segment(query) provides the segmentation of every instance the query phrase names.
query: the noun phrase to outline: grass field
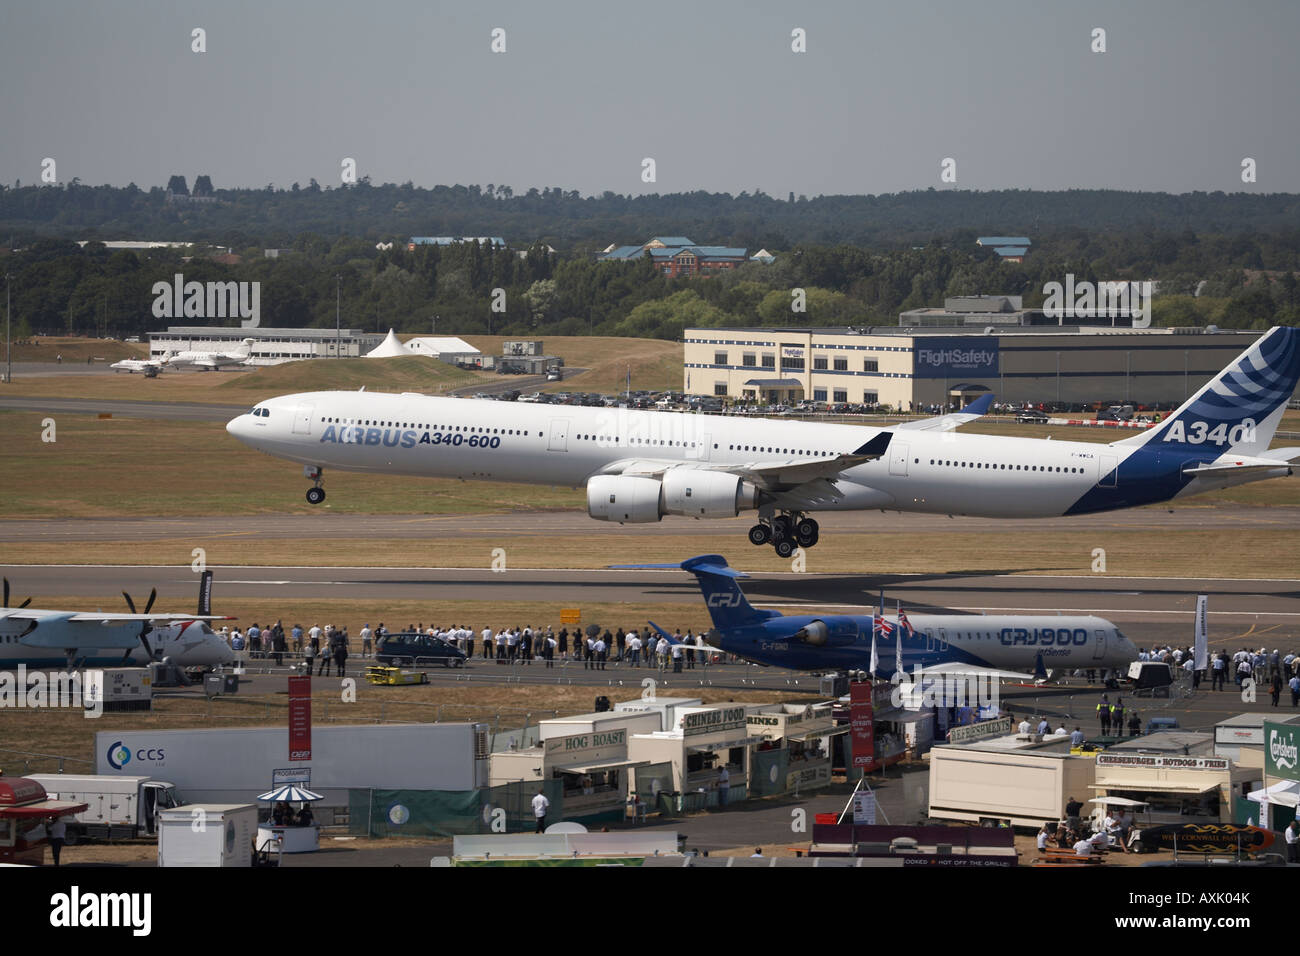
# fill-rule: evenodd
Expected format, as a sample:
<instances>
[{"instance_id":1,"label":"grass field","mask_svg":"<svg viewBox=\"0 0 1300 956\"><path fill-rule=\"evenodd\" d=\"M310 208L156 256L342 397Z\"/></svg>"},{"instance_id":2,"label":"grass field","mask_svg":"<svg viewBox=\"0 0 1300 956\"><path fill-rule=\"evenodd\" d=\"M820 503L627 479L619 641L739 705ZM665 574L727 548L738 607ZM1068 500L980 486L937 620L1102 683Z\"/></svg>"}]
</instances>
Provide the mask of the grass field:
<instances>
[{"instance_id":1,"label":"grass field","mask_svg":"<svg viewBox=\"0 0 1300 956\"><path fill-rule=\"evenodd\" d=\"M60 337L37 336L26 342L14 344L12 357L14 362L54 362L61 354L63 362L83 364L90 358L99 361L113 362L128 358L147 358L149 350L148 343L128 343L112 340L64 336Z\"/></svg>"},{"instance_id":2,"label":"grass field","mask_svg":"<svg viewBox=\"0 0 1300 956\"><path fill-rule=\"evenodd\" d=\"M1106 575L1199 577L1207 574L1206 555L1215 554L1214 575L1231 577L1273 576L1300 568L1300 537L1293 528L1250 529L1250 549L1224 550L1222 531L1185 531L1160 528L1154 515L1151 527L1140 531L1091 530L1066 534L1022 528L998 534L969 532L885 533L836 532L831 518L823 522L824 537L803 561L808 573L863 573L877 567L893 573L968 573L1089 574L1095 547L1106 550ZM791 571L792 561L779 559L770 548L752 548L744 537L749 521L717 522L716 534L706 538L693 535L641 534L632 526L576 535L551 535L523 532L492 537L466 538L431 536L427 539L369 540L251 538L247 535L187 536L173 540L150 541L142 548L148 564L189 565L194 547L204 547L209 565L254 565L490 568L493 548L505 549L509 568L601 568L628 562L677 562L703 551L723 550L737 565L752 571ZM83 563L111 565L141 563L142 545L137 541L78 541L63 539L49 543L10 542L3 548L7 562L40 564Z\"/></svg>"},{"instance_id":3,"label":"grass field","mask_svg":"<svg viewBox=\"0 0 1300 956\"><path fill-rule=\"evenodd\" d=\"M42 413L0 412L0 446L4 451L4 495L0 497L0 517L97 517L101 516L298 513L328 512L449 514L576 507L585 500L581 492L501 484L403 478L372 479L360 474L330 473L329 500L317 509L302 498L308 485L297 465L263 455L228 436L222 423L161 421L127 418L101 419L81 414L57 414L54 442L42 442Z\"/></svg>"},{"instance_id":4,"label":"grass field","mask_svg":"<svg viewBox=\"0 0 1300 956\"><path fill-rule=\"evenodd\" d=\"M306 362L218 372L165 371L154 379L125 374L84 376L56 375L17 378L0 394L43 397L240 404L297 391L366 388L373 391L413 391L434 394L479 383L495 385L516 381L514 376L464 370L421 356L386 359L348 359ZM543 340L549 353L563 356L568 367L589 369L583 373L545 387L546 391L621 392L626 388L627 368L631 368L633 389L682 389L682 345L668 341L606 337L560 337ZM127 357L147 357L147 346L69 338L68 348L62 350L64 361L84 363L88 354L114 361ZM504 337L471 336L467 339L486 354L500 355ZM53 361L58 348L43 345L15 361Z\"/></svg>"}]
</instances>

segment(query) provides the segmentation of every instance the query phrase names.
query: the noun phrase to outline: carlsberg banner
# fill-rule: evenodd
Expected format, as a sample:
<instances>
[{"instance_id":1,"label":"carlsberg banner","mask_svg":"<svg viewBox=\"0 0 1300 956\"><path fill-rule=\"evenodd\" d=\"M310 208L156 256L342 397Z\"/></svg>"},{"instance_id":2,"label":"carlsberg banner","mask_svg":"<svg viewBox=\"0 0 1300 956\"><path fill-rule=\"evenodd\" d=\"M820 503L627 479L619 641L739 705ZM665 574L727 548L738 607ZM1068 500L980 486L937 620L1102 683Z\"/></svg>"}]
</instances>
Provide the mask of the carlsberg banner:
<instances>
[{"instance_id":1,"label":"carlsberg banner","mask_svg":"<svg viewBox=\"0 0 1300 956\"><path fill-rule=\"evenodd\" d=\"M1266 774L1292 780L1300 780L1300 763L1297 759L1297 755L1300 750L1300 726L1264 721Z\"/></svg>"}]
</instances>

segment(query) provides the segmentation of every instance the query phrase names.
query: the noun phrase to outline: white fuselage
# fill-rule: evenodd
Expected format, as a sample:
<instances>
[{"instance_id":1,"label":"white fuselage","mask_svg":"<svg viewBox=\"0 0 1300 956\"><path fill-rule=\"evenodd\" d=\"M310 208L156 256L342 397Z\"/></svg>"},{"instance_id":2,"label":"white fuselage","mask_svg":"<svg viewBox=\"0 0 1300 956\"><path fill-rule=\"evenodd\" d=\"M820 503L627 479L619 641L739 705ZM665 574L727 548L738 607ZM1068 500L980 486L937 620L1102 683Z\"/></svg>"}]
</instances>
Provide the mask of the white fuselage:
<instances>
[{"instance_id":1,"label":"white fuselage","mask_svg":"<svg viewBox=\"0 0 1300 956\"><path fill-rule=\"evenodd\" d=\"M139 623L88 626L103 629L111 628L122 636L122 648L90 648L77 645L77 636L87 625L65 621L73 612L24 609L24 615L41 615L37 628L44 636L62 631L66 633L67 646L31 646L21 642L20 636L30 628L30 618L5 619L0 608L0 670L23 664L32 667L64 667L67 663L69 650L74 650L73 661L80 665L118 666L124 663L137 666L148 664L149 659L137 637L140 631ZM170 658L173 663L187 667L210 667L234 662L235 656L228 644L203 621L194 620L156 626L148 632L147 639L156 659Z\"/></svg>"},{"instance_id":2,"label":"white fuselage","mask_svg":"<svg viewBox=\"0 0 1300 956\"><path fill-rule=\"evenodd\" d=\"M717 469L825 458L851 453L885 429L850 425L663 412L525 404L366 392L316 392L274 398L229 422L228 432L267 454L327 469L581 487L593 475L624 472L629 462L647 461ZM1134 449L1116 445L895 429L886 457L844 469L834 480L837 493L806 511L878 509L1013 518L1058 516L1076 510L1107 510L1211 488L1201 479L1178 481L1180 462L1173 462L1147 488L1113 487L1117 467Z\"/></svg>"}]
</instances>

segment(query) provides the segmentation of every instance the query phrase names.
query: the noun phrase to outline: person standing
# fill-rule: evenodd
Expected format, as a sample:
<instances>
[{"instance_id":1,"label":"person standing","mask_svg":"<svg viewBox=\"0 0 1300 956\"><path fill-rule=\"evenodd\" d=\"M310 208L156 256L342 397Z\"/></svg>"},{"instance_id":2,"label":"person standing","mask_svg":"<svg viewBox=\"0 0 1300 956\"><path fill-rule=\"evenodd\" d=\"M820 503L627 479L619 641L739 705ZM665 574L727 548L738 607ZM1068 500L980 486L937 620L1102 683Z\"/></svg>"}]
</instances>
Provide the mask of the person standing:
<instances>
[{"instance_id":1,"label":"person standing","mask_svg":"<svg viewBox=\"0 0 1300 956\"><path fill-rule=\"evenodd\" d=\"M1065 808L1065 813L1067 820L1067 825L1070 830L1079 831L1081 824L1081 814L1083 807L1082 802L1078 801L1075 797L1071 796L1068 801Z\"/></svg>"},{"instance_id":2,"label":"person standing","mask_svg":"<svg viewBox=\"0 0 1300 956\"><path fill-rule=\"evenodd\" d=\"M1282 680L1280 671L1273 671L1271 679L1271 700L1273 708L1278 706L1282 689Z\"/></svg>"},{"instance_id":3,"label":"person standing","mask_svg":"<svg viewBox=\"0 0 1300 956\"><path fill-rule=\"evenodd\" d=\"M304 652L305 662L305 671L308 676L312 675L313 666L317 651L317 646L315 642L309 640L306 644Z\"/></svg>"},{"instance_id":4,"label":"person standing","mask_svg":"<svg viewBox=\"0 0 1300 956\"><path fill-rule=\"evenodd\" d=\"M730 777L726 765L722 765L718 775L719 803L720 807L725 807L728 802L730 786Z\"/></svg>"},{"instance_id":5,"label":"person standing","mask_svg":"<svg viewBox=\"0 0 1300 956\"><path fill-rule=\"evenodd\" d=\"M684 648L682 644L678 643L672 643L670 650L673 666L673 673L681 673L684 654Z\"/></svg>"},{"instance_id":6,"label":"person standing","mask_svg":"<svg viewBox=\"0 0 1300 956\"><path fill-rule=\"evenodd\" d=\"M324 630L317 675L324 674L328 676L332 665L333 646L332 637L333 628L328 624Z\"/></svg>"},{"instance_id":7,"label":"person standing","mask_svg":"<svg viewBox=\"0 0 1300 956\"><path fill-rule=\"evenodd\" d=\"M303 640L304 634L303 630L299 624L295 624L292 629L291 633L293 644L293 651L296 653L301 653L304 647Z\"/></svg>"},{"instance_id":8,"label":"person standing","mask_svg":"<svg viewBox=\"0 0 1300 956\"><path fill-rule=\"evenodd\" d=\"M1227 661L1223 651L1216 655L1211 663L1212 679L1211 691L1220 691L1225 689Z\"/></svg>"},{"instance_id":9,"label":"person standing","mask_svg":"<svg viewBox=\"0 0 1300 956\"><path fill-rule=\"evenodd\" d=\"M543 833L546 826L546 816L550 806L550 802L545 795L543 789L539 787L537 793L531 801L534 815L536 819L536 833Z\"/></svg>"},{"instance_id":10,"label":"person standing","mask_svg":"<svg viewBox=\"0 0 1300 956\"><path fill-rule=\"evenodd\" d=\"M1108 699L1108 694L1103 696L1096 709L1099 719L1100 724L1101 736L1108 736L1110 732L1111 714L1111 705Z\"/></svg>"},{"instance_id":11,"label":"person standing","mask_svg":"<svg viewBox=\"0 0 1300 956\"><path fill-rule=\"evenodd\" d=\"M1288 684L1291 692L1293 708L1300 704L1300 675L1292 676Z\"/></svg>"},{"instance_id":12,"label":"person standing","mask_svg":"<svg viewBox=\"0 0 1300 956\"><path fill-rule=\"evenodd\" d=\"M548 632L546 639L545 656L545 664L546 668L553 668L554 664L554 660L558 643L554 635Z\"/></svg>"},{"instance_id":13,"label":"person standing","mask_svg":"<svg viewBox=\"0 0 1300 956\"><path fill-rule=\"evenodd\" d=\"M372 648L372 632L367 623L363 623L363 627L360 633L362 644L363 654L363 658L369 658Z\"/></svg>"},{"instance_id":14,"label":"person standing","mask_svg":"<svg viewBox=\"0 0 1300 956\"><path fill-rule=\"evenodd\" d=\"M335 648L335 664L340 678L345 677L345 668L348 655L348 640L346 626L338 635Z\"/></svg>"},{"instance_id":15,"label":"person standing","mask_svg":"<svg viewBox=\"0 0 1300 956\"><path fill-rule=\"evenodd\" d=\"M595 669L601 670L605 670L607 650L607 646L602 636L597 635L593 645L593 650L595 665Z\"/></svg>"},{"instance_id":16,"label":"person standing","mask_svg":"<svg viewBox=\"0 0 1300 956\"><path fill-rule=\"evenodd\" d=\"M1289 863L1300 863L1300 827L1294 818L1287 827L1284 832L1287 848L1287 859Z\"/></svg>"},{"instance_id":17,"label":"person standing","mask_svg":"<svg viewBox=\"0 0 1300 956\"><path fill-rule=\"evenodd\" d=\"M66 825L61 817L53 817L50 822L47 829L48 839L52 854L54 866L60 866L60 854L66 840Z\"/></svg>"}]
</instances>

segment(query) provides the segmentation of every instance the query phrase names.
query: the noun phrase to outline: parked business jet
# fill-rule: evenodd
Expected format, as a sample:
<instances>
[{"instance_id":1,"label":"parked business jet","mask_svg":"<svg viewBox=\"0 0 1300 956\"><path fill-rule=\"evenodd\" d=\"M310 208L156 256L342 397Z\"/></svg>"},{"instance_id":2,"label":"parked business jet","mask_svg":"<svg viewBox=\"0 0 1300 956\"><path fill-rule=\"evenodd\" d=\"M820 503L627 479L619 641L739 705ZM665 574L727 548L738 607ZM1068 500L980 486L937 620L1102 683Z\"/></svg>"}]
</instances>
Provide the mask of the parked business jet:
<instances>
[{"instance_id":1,"label":"parked business jet","mask_svg":"<svg viewBox=\"0 0 1300 956\"><path fill-rule=\"evenodd\" d=\"M166 354L161 361L168 366L190 365L205 370L217 370L226 366L247 364L251 357L251 347L257 341L252 338L244 338L239 346L229 351L197 351L189 350Z\"/></svg>"},{"instance_id":2,"label":"parked business jet","mask_svg":"<svg viewBox=\"0 0 1300 956\"><path fill-rule=\"evenodd\" d=\"M126 359L113 363L108 367L115 371L125 371L131 374L138 372L144 373L148 377L154 376L166 366L170 352L159 359Z\"/></svg>"},{"instance_id":3,"label":"parked business jet","mask_svg":"<svg viewBox=\"0 0 1300 956\"><path fill-rule=\"evenodd\" d=\"M888 615L789 615L753 608L735 581L748 576L730 567L722 555L701 555L676 564L645 564L616 566L628 568L680 568L696 576L714 626L707 645L756 663L798 670L872 670L873 633L878 677L891 679L900 658L905 672L914 672L919 665L929 675L965 674L1004 679L1024 679L1054 671L1123 668L1138 658L1138 649L1113 623L1095 616L901 614L891 620Z\"/></svg>"},{"instance_id":4,"label":"parked business jet","mask_svg":"<svg viewBox=\"0 0 1300 956\"><path fill-rule=\"evenodd\" d=\"M622 523L658 522L666 514L721 519L756 510L758 521L748 532L753 545L773 544L781 557L817 544L819 529L812 512L873 509L1009 518L1056 517L1128 508L1292 473L1300 448L1268 449L1300 374L1300 328L1271 329L1157 427L1110 444L955 433L955 427L983 413L993 396L986 396L961 413L883 428L630 410L524 405L401 394L329 391L287 395L264 401L228 423L229 434L266 453L301 463L314 484L306 498L314 504L325 500L320 476L326 469L586 487L589 516Z\"/></svg>"},{"instance_id":5,"label":"parked business jet","mask_svg":"<svg viewBox=\"0 0 1300 956\"><path fill-rule=\"evenodd\" d=\"M150 613L157 593L152 591L143 613L136 613L133 600L123 591L131 613L78 612L63 610L45 610L26 607L31 599L15 607L9 607L9 580L3 582L3 605L0 609L0 668L9 669L25 663L28 667L141 665L166 658L183 667L210 667L234 662L234 654L227 642L208 627L207 621L234 619L210 614L210 570L201 579L198 614Z\"/></svg>"}]
</instances>

